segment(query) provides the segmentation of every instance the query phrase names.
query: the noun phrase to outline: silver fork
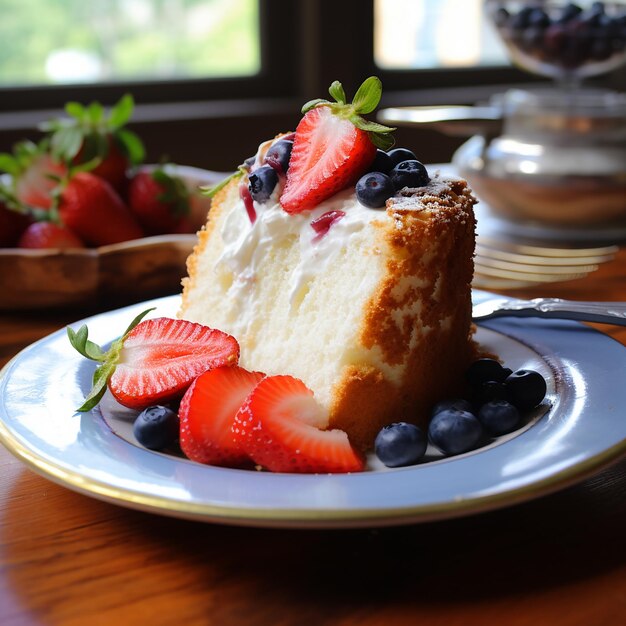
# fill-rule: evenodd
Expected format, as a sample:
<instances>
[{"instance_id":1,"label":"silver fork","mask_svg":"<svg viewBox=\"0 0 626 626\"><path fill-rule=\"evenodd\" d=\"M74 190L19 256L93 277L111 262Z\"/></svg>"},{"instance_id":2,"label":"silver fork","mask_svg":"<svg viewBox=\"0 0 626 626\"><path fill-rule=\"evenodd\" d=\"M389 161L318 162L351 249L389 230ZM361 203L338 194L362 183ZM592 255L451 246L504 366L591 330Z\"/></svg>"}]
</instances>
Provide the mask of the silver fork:
<instances>
[{"instance_id":1,"label":"silver fork","mask_svg":"<svg viewBox=\"0 0 626 626\"><path fill-rule=\"evenodd\" d=\"M619 248L615 245L581 248L556 247L522 244L500 240L481 235L477 239L475 263L474 287L485 289L523 288L540 283L560 282L582 278L598 269L599 265L613 259Z\"/></svg>"},{"instance_id":2,"label":"silver fork","mask_svg":"<svg viewBox=\"0 0 626 626\"><path fill-rule=\"evenodd\" d=\"M506 316L519 317L532 317L551 318L604 323L626 326L626 302L596 302L574 301L555 298L539 298L531 300L522 300L496 296L474 305L472 313L473 319L477 321Z\"/></svg>"}]
</instances>

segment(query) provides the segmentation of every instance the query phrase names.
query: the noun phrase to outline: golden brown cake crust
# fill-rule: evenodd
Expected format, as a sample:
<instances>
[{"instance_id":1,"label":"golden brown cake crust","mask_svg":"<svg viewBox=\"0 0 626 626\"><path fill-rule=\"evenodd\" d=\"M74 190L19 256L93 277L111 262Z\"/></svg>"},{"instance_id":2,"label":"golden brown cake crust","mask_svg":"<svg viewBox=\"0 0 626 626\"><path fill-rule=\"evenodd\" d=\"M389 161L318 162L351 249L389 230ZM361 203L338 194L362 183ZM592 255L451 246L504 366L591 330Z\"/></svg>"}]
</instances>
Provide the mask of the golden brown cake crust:
<instances>
[{"instance_id":1,"label":"golden brown cake crust","mask_svg":"<svg viewBox=\"0 0 626 626\"><path fill-rule=\"evenodd\" d=\"M471 334L471 289L475 233L474 200L465 182L461 179L450 181L435 194L427 189L403 190L402 197L388 201L387 212L392 216L394 226L381 233L391 253L387 262L388 275L367 307L361 330L361 343L368 348L378 346L388 364L397 364L405 358L414 326L431 328L427 335L418 339L409 354L404 377L399 387L393 384L373 367L348 367L334 391L336 400L331 409L331 427L347 430L353 444L364 449L370 448L377 433L383 425L402 420L424 425L433 404L447 395L458 390L463 372L475 354ZM424 305L418 317L407 315L399 326L391 317L392 312L420 300ZM400 284L408 276L419 278L419 285L408 289L398 296ZM444 327L440 326L441 320L448 320Z\"/></svg>"}]
</instances>

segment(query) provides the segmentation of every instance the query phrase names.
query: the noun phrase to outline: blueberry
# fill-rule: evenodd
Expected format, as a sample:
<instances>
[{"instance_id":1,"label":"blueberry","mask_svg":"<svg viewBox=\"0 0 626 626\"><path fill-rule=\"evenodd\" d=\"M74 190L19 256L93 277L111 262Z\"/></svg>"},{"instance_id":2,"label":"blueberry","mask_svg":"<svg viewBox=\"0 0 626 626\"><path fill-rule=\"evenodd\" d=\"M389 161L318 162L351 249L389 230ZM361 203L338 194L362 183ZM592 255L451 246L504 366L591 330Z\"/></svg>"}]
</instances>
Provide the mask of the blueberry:
<instances>
[{"instance_id":1,"label":"blueberry","mask_svg":"<svg viewBox=\"0 0 626 626\"><path fill-rule=\"evenodd\" d=\"M453 410L464 411L472 413L473 409L472 404L468 400L461 398L450 398L439 401L434 407L431 412L431 417L432 417L444 410Z\"/></svg>"},{"instance_id":2,"label":"blueberry","mask_svg":"<svg viewBox=\"0 0 626 626\"><path fill-rule=\"evenodd\" d=\"M404 422L397 422L383 427L379 432L375 440L375 452L378 458L388 467L399 467L416 464L424 456L427 446L427 440L422 430L415 425Z\"/></svg>"},{"instance_id":3,"label":"blueberry","mask_svg":"<svg viewBox=\"0 0 626 626\"><path fill-rule=\"evenodd\" d=\"M394 148L387 153L391 161L391 165L390 170L398 164L403 161L410 160L417 160L416 155L411 151L405 148Z\"/></svg>"},{"instance_id":4,"label":"blueberry","mask_svg":"<svg viewBox=\"0 0 626 626\"><path fill-rule=\"evenodd\" d=\"M528 17L528 26L537 28L544 29L550 25L551 21L547 13L543 9L539 8L534 8L531 12Z\"/></svg>"},{"instance_id":5,"label":"blueberry","mask_svg":"<svg viewBox=\"0 0 626 626\"><path fill-rule=\"evenodd\" d=\"M482 436L482 426L474 415L466 411L444 410L435 415L429 424L428 435L430 442L442 452L447 455L454 455L464 453L476 447Z\"/></svg>"},{"instance_id":6,"label":"blueberry","mask_svg":"<svg viewBox=\"0 0 626 626\"><path fill-rule=\"evenodd\" d=\"M487 432L495 436L503 435L512 431L517 427L520 421L520 414L517 408L506 400L494 400L483 405L480 409L477 417Z\"/></svg>"},{"instance_id":7,"label":"blueberry","mask_svg":"<svg viewBox=\"0 0 626 626\"><path fill-rule=\"evenodd\" d=\"M495 12L493 17L494 21L497 26L502 27L506 25L510 18L510 15L507 9L503 7L499 7Z\"/></svg>"},{"instance_id":8,"label":"blueberry","mask_svg":"<svg viewBox=\"0 0 626 626\"><path fill-rule=\"evenodd\" d=\"M486 381L481 384L477 391L477 402L481 405L493 401L498 401L508 399L507 391L503 383L498 381Z\"/></svg>"},{"instance_id":9,"label":"blueberry","mask_svg":"<svg viewBox=\"0 0 626 626\"><path fill-rule=\"evenodd\" d=\"M179 433L179 420L178 416L174 411L167 407L156 405L144 409L137 417L133 425L133 433L137 441L142 445L151 450L161 450L175 443Z\"/></svg>"},{"instance_id":10,"label":"blueberry","mask_svg":"<svg viewBox=\"0 0 626 626\"><path fill-rule=\"evenodd\" d=\"M282 139L275 142L267 151L264 160L265 163L274 169L280 174L286 174L289 164L291 153L293 146L293 141L292 141Z\"/></svg>"},{"instance_id":11,"label":"blueberry","mask_svg":"<svg viewBox=\"0 0 626 626\"><path fill-rule=\"evenodd\" d=\"M472 363L467 370L465 374L465 378L470 385L476 389L479 389L483 383L490 381L502 382L512 372L507 368L503 368L501 364L494 359L488 358L480 358Z\"/></svg>"},{"instance_id":12,"label":"blueberry","mask_svg":"<svg viewBox=\"0 0 626 626\"><path fill-rule=\"evenodd\" d=\"M249 177L249 189L252 199L261 203L267 201L271 195L278 182L278 174L270 165L265 165L256 169Z\"/></svg>"},{"instance_id":13,"label":"blueberry","mask_svg":"<svg viewBox=\"0 0 626 626\"><path fill-rule=\"evenodd\" d=\"M370 172L381 172L387 174L390 172L394 165L388 153L380 149L377 149L375 157L369 169Z\"/></svg>"},{"instance_id":14,"label":"blueberry","mask_svg":"<svg viewBox=\"0 0 626 626\"><path fill-rule=\"evenodd\" d=\"M556 21L559 23L565 23L571 20L579 15L583 11L577 4L569 3L562 9L558 18Z\"/></svg>"},{"instance_id":15,"label":"blueberry","mask_svg":"<svg viewBox=\"0 0 626 626\"><path fill-rule=\"evenodd\" d=\"M405 187L413 188L427 185L430 180L426 169L423 164L416 160L405 160L396 165L391 171L390 177L395 189L399 190Z\"/></svg>"},{"instance_id":16,"label":"blueberry","mask_svg":"<svg viewBox=\"0 0 626 626\"><path fill-rule=\"evenodd\" d=\"M539 405L544 398L547 390L546 380L540 374L534 370L518 370L507 377L505 381L505 385L509 401L521 411L529 410Z\"/></svg>"},{"instance_id":17,"label":"blueberry","mask_svg":"<svg viewBox=\"0 0 626 626\"><path fill-rule=\"evenodd\" d=\"M532 7L524 7L517 13L512 16L510 23L511 28L515 30L522 30L529 26L529 20L531 15L535 9Z\"/></svg>"},{"instance_id":18,"label":"blueberry","mask_svg":"<svg viewBox=\"0 0 626 626\"><path fill-rule=\"evenodd\" d=\"M244 160L243 166L249 171L250 171L256 160L256 156L252 156Z\"/></svg>"},{"instance_id":19,"label":"blueberry","mask_svg":"<svg viewBox=\"0 0 626 626\"><path fill-rule=\"evenodd\" d=\"M381 208L385 206L386 200L394 194L394 188L389 176L380 172L371 172L362 176L356 184L356 195L359 202L365 206L371 208Z\"/></svg>"}]
</instances>

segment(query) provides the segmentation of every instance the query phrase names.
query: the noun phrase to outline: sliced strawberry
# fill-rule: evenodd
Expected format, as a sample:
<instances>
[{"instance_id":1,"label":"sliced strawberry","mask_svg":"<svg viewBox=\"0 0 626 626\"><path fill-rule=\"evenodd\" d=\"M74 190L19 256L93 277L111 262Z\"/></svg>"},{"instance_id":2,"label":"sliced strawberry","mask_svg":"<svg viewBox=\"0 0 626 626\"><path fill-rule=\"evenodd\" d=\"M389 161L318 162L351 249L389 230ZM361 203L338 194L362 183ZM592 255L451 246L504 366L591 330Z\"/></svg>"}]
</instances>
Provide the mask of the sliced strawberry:
<instances>
[{"instance_id":1,"label":"sliced strawberry","mask_svg":"<svg viewBox=\"0 0 626 626\"><path fill-rule=\"evenodd\" d=\"M220 331L189 321L167 318L158 318L140 321L151 309L136 317L122 337L114 342L108 351L104 352L95 344L88 340L88 329L83 325L77 332L68 327L68 335L71 343L83 356L102 363L94 375L94 387L79 410L84 411L91 409L99 402L107 386L115 398L123 405L135 409L142 409L152 405L180 399L196 377L212 368L236 364L239 356L239 346L235 338Z\"/></svg>"},{"instance_id":2,"label":"sliced strawberry","mask_svg":"<svg viewBox=\"0 0 626 626\"><path fill-rule=\"evenodd\" d=\"M289 213L299 213L313 208L339 191L354 184L373 162L377 147L390 147L394 143L389 134L393 129L364 119L361 114L373 111L380 100L382 88L378 78L370 77L361 85L351 104L347 104L345 93L338 80L332 84L329 91L336 101L316 100L307 103L303 108L304 116L296 129L294 143L288 168L286 184L280 199L283 209Z\"/></svg>"},{"instance_id":3,"label":"sliced strawberry","mask_svg":"<svg viewBox=\"0 0 626 626\"><path fill-rule=\"evenodd\" d=\"M298 125L288 171L286 185L280 199L283 209L289 213L299 213L313 208L339 191L354 184L370 165L376 153L376 148L369 138L367 133L355 127L349 120L340 118L332 113L328 107L320 107L307 112Z\"/></svg>"},{"instance_id":4,"label":"sliced strawberry","mask_svg":"<svg viewBox=\"0 0 626 626\"><path fill-rule=\"evenodd\" d=\"M248 371L238 366L214 368L198 377L184 395L179 408L180 428L180 443L182 451L189 459L202 463L231 467L243 465L250 460L235 439L232 430L235 416L243 403L255 387L265 376L261 373Z\"/></svg>"},{"instance_id":5,"label":"sliced strawberry","mask_svg":"<svg viewBox=\"0 0 626 626\"><path fill-rule=\"evenodd\" d=\"M269 470L278 472L315 473L334 473L357 472L364 469L364 461L352 447L345 432L338 430L320 430L326 423L326 417L313 397L313 392L300 380L291 376L269 376L259 382L236 416L233 430L241 446L255 462Z\"/></svg>"},{"instance_id":6,"label":"sliced strawberry","mask_svg":"<svg viewBox=\"0 0 626 626\"><path fill-rule=\"evenodd\" d=\"M130 211L116 192L105 180L87 172L79 172L68 180L60 195L58 209L61 222L79 236L89 245L100 246L141 238L143 231Z\"/></svg>"},{"instance_id":7,"label":"sliced strawberry","mask_svg":"<svg viewBox=\"0 0 626 626\"><path fill-rule=\"evenodd\" d=\"M38 144L26 140L20 142L15 145L11 154L7 153L0 154L0 169L11 175L12 193L17 201L33 209L47 210L52 206L54 189L58 186L59 179L66 174L67 168L62 162L51 155L48 142L44 140Z\"/></svg>"},{"instance_id":8,"label":"sliced strawberry","mask_svg":"<svg viewBox=\"0 0 626 626\"><path fill-rule=\"evenodd\" d=\"M52 222L34 222L23 232L17 244L18 247L32 249L62 249L85 248L84 243L73 233L68 229Z\"/></svg>"},{"instance_id":9,"label":"sliced strawberry","mask_svg":"<svg viewBox=\"0 0 626 626\"><path fill-rule=\"evenodd\" d=\"M68 168L49 155L42 154L36 158L30 164L14 182L15 194L19 201L32 207L44 209L49 209L53 201L52 193L58 185L58 179L64 176Z\"/></svg>"}]
</instances>

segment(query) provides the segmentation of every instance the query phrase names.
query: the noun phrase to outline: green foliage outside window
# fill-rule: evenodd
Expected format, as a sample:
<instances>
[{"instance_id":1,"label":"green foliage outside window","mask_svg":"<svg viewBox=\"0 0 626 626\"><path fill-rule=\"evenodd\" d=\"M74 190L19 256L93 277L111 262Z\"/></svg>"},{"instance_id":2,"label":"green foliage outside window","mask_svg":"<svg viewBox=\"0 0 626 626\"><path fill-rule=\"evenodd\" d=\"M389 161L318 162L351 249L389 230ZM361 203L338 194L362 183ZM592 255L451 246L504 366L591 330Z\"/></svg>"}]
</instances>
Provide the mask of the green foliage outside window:
<instances>
[{"instance_id":1,"label":"green foliage outside window","mask_svg":"<svg viewBox=\"0 0 626 626\"><path fill-rule=\"evenodd\" d=\"M0 0L0 86L39 84L233 76L252 75L260 69L258 0Z\"/></svg>"}]
</instances>

